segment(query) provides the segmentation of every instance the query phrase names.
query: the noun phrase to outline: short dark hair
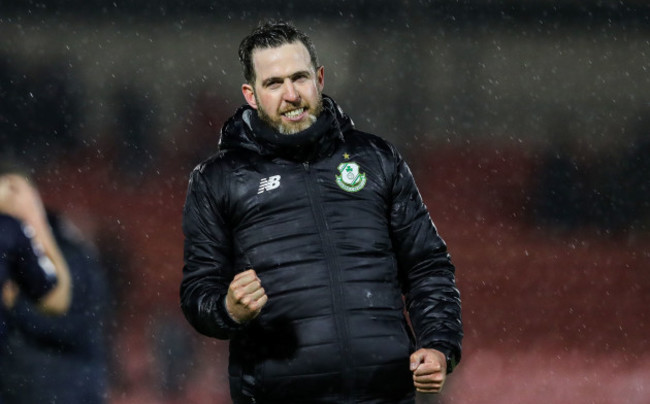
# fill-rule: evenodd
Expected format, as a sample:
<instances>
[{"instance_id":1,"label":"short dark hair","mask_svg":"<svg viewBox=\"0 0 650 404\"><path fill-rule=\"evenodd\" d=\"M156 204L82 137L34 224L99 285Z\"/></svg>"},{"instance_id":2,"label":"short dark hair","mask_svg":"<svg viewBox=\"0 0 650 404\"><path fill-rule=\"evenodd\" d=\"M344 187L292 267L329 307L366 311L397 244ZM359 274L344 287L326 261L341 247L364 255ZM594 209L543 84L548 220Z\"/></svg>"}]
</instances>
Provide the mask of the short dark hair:
<instances>
[{"instance_id":1,"label":"short dark hair","mask_svg":"<svg viewBox=\"0 0 650 404\"><path fill-rule=\"evenodd\" d=\"M266 21L253 30L249 35L244 38L240 44L238 53L240 61L243 67L245 80L250 84L254 84L256 78L252 60L252 54L255 49L273 48L299 41L307 48L314 70L319 67L318 59L314 45L309 37L290 23L283 21Z\"/></svg>"}]
</instances>

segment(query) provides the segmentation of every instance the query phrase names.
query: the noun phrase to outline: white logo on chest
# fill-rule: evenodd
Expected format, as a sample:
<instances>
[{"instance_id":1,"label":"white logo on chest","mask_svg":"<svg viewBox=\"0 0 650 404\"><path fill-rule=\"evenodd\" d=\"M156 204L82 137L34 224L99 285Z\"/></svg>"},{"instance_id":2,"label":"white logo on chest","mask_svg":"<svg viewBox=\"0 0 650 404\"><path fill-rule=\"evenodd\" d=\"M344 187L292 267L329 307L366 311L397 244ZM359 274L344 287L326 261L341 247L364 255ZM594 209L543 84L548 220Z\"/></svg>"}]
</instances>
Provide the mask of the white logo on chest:
<instances>
[{"instance_id":1,"label":"white logo on chest","mask_svg":"<svg viewBox=\"0 0 650 404\"><path fill-rule=\"evenodd\" d=\"M278 188L280 186L280 182L281 176L279 175L275 175L267 178L262 178L259 185L258 194Z\"/></svg>"},{"instance_id":2,"label":"white logo on chest","mask_svg":"<svg viewBox=\"0 0 650 404\"><path fill-rule=\"evenodd\" d=\"M358 164L354 162L343 162L337 168L341 175L336 175L336 183L344 190L348 192L357 192L362 189L366 184L366 174L361 172Z\"/></svg>"}]
</instances>

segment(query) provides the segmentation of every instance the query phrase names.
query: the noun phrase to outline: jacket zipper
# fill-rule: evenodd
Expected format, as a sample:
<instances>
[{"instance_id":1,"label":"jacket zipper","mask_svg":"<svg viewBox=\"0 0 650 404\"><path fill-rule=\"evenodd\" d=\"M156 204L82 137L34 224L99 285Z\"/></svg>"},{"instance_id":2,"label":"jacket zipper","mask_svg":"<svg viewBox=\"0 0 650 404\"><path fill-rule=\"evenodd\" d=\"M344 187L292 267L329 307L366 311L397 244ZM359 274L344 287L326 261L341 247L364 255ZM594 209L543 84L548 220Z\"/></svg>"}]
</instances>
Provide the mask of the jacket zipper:
<instances>
[{"instance_id":1,"label":"jacket zipper","mask_svg":"<svg viewBox=\"0 0 650 404\"><path fill-rule=\"evenodd\" d=\"M332 287L332 302L334 313L334 317L337 330L337 335L341 336L343 386L344 397L348 400L352 400L353 384L353 379L354 375L350 366L351 360L349 342L349 332L344 314L345 307L343 303L343 292L341 284L342 271L340 266L328 232L329 228L322 207L322 200L319 188L315 177L312 173L309 162L303 162L306 187L307 193L320 237L326 256L326 261L330 269L328 272L330 283Z\"/></svg>"}]
</instances>

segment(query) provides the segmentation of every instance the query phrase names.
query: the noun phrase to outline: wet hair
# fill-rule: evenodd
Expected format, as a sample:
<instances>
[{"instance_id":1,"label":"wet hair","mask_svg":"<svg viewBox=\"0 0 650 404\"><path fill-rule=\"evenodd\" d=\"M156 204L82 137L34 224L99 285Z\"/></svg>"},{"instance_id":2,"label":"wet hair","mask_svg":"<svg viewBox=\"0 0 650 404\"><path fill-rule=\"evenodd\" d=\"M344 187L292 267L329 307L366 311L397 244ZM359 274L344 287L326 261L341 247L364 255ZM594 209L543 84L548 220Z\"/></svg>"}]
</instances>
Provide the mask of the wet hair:
<instances>
[{"instance_id":1,"label":"wet hair","mask_svg":"<svg viewBox=\"0 0 650 404\"><path fill-rule=\"evenodd\" d=\"M243 67L244 77L247 83L254 84L256 78L252 60L252 53L257 49L273 48L297 42L301 42L308 50L312 64L315 70L319 67L318 59L315 48L310 38L304 33L288 22L280 21L266 21L253 30L249 35L244 38L240 44L238 53L240 61Z\"/></svg>"}]
</instances>

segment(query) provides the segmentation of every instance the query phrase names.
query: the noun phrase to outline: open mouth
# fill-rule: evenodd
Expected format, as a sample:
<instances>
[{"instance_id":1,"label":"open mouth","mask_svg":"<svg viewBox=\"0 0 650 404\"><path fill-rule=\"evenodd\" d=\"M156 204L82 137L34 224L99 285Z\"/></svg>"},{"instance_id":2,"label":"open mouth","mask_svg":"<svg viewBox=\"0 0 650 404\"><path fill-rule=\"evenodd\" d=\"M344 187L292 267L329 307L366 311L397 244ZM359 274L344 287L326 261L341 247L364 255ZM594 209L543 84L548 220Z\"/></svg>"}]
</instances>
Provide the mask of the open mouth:
<instances>
[{"instance_id":1,"label":"open mouth","mask_svg":"<svg viewBox=\"0 0 650 404\"><path fill-rule=\"evenodd\" d=\"M301 117L305 109L303 108L299 108L283 113L283 115L289 119L295 119Z\"/></svg>"}]
</instances>

